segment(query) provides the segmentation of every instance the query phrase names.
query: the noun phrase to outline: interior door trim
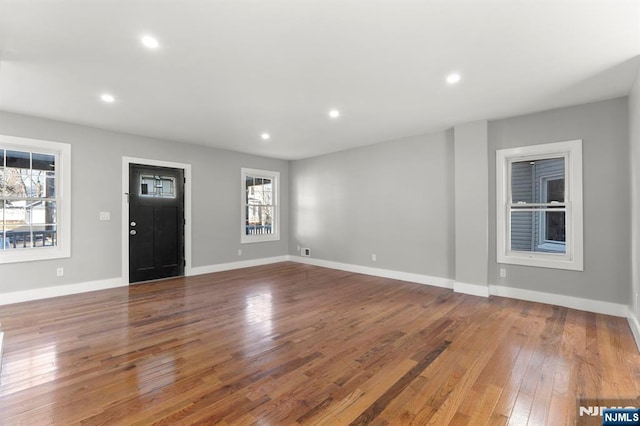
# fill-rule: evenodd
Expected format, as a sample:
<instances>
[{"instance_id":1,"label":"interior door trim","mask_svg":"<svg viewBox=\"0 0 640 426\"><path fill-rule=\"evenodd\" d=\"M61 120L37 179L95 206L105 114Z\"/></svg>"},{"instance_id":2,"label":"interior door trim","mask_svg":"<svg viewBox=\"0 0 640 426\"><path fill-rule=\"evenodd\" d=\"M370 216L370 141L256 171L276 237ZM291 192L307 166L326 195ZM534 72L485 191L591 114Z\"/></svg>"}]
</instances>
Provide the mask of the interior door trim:
<instances>
[{"instance_id":1,"label":"interior door trim","mask_svg":"<svg viewBox=\"0 0 640 426\"><path fill-rule=\"evenodd\" d=\"M160 160L129 157L122 156L122 221L121 228L122 258L121 262L122 272L122 283L129 283L129 207L128 202L129 182L129 170L130 164L139 164L153 166L183 169L186 182L184 188L184 212L186 224L184 229L185 259L184 276L188 276L192 275L192 198L191 184L192 180L191 164L173 162Z\"/></svg>"}]
</instances>

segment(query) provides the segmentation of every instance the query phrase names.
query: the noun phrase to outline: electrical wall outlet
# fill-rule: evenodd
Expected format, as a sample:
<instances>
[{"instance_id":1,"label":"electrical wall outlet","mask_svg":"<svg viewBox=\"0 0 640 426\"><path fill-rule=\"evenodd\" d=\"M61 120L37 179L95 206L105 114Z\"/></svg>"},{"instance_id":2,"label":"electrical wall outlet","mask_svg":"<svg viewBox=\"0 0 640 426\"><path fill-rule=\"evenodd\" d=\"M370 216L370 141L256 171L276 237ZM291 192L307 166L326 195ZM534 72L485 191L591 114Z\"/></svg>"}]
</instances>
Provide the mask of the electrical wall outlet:
<instances>
[{"instance_id":1,"label":"electrical wall outlet","mask_svg":"<svg viewBox=\"0 0 640 426\"><path fill-rule=\"evenodd\" d=\"M377 260L377 258L376 254L372 254L371 256L371 260L374 262L378 261Z\"/></svg>"},{"instance_id":2,"label":"electrical wall outlet","mask_svg":"<svg viewBox=\"0 0 640 426\"><path fill-rule=\"evenodd\" d=\"M506 278L507 276L507 272L506 268L500 268L499 272L500 278Z\"/></svg>"},{"instance_id":3,"label":"electrical wall outlet","mask_svg":"<svg viewBox=\"0 0 640 426\"><path fill-rule=\"evenodd\" d=\"M64 271L63 267L58 267L56 270L56 274L59 278L60 277L64 276Z\"/></svg>"},{"instance_id":4,"label":"electrical wall outlet","mask_svg":"<svg viewBox=\"0 0 640 426\"><path fill-rule=\"evenodd\" d=\"M109 221L110 219L110 212L99 212L99 220L104 221Z\"/></svg>"},{"instance_id":5,"label":"electrical wall outlet","mask_svg":"<svg viewBox=\"0 0 640 426\"><path fill-rule=\"evenodd\" d=\"M237 254L239 255L237 256L242 256L242 249L238 249Z\"/></svg>"},{"instance_id":6,"label":"electrical wall outlet","mask_svg":"<svg viewBox=\"0 0 640 426\"><path fill-rule=\"evenodd\" d=\"M310 248L301 248L301 256L306 257L310 257Z\"/></svg>"}]
</instances>

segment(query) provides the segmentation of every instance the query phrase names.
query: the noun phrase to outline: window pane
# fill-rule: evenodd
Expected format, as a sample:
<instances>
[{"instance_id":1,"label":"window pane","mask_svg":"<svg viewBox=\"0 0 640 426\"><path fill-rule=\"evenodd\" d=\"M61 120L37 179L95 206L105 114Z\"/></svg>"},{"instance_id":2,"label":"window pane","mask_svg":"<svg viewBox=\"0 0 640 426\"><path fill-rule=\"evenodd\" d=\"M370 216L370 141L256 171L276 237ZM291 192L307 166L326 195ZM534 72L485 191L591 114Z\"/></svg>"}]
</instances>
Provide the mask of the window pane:
<instances>
[{"instance_id":1,"label":"window pane","mask_svg":"<svg viewBox=\"0 0 640 426\"><path fill-rule=\"evenodd\" d=\"M533 165L528 161L524 162L516 162L512 163L512 202L516 203L520 202L533 203L534 198L533 181Z\"/></svg>"},{"instance_id":2,"label":"window pane","mask_svg":"<svg viewBox=\"0 0 640 426\"><path fill-rule=\"evenodd\" d=\"M520 251L533 251L535 242L534 239L534 216L533 212L511 212L511 250Z\"/></svg>"},{"instance_id":3,"label":"window pane","mask_svg":"<svg viewBox=\"0 0 640 426\"><path fill-rule=\"evenodd\" d=\"M26 201L5 201L5 210L4 208L6 248L14 249L27 248L31 247L30 211Z\"/></svg>"},{"instance_id":4,"label":"window pane","mask_svg":"<svg viewBox=\"0 0 640 426\"><path fill-rule=\"evenodd\" d=\"M248 188L248 193L247 204L254 205L259 205L264 204L264 198L262 180L261 178L251 178L250 186Z\"/></svg>"},{"instance_id":5,"label":"window pane","mask_svg":"<svg viewBox=\"0 0 640 426\"><path fill-rule=\"evenodd\" d=\"M566 251L565 239L566 240L566 211L553 211L541 209L537 211L519 211L515 210L511 212L511 250L516 251L547 253L560 253L564 254Z\"/></svg>"},{"instance_id":6,"label":"window pane","mask_svg":"<svg viewBox=\"0 0 640 426\"><path fill-rule=\"evenodd\" d=\"M32 246L37 247L48 247L55 246L57 242L56 226L52 224L44 224L40 225L32 226Z\"/></svg>"},{"instance_id":7,"label":"window pane","mask_svg":"<svg viewBox=\"0 0 640 426\"><path fill-rule=\"evenodd\" d=\"M257 197L258 197L258 194L254 191L250 193L249 192L247 203L249 205L259 205L260 203Z\"/></svg>"},{"instance_id":8,"label":"window pane","mask_svg":"<svg viewBox=\"0 0 640 426\"><path fill-rule=\"evenodd\" d=\"M46 172L45 189L43 197L46 198L55 198L56 196L55 172Z\"/></svg>"},{"instance_id":9,"label":"window pane","mask_svg":"<svg viewBox=\"0 0 640 426\"><path fill-rule=\"evenodd\" d=\"M262 225L266 226L269 228L269 232L267 233L271 233L271 229L273 222L273 207L269 206L266 206L261 209L261 219Z\"/></svg>"},{"instance_id":10,"label":"window pane","mask_svg":"<svg viewBox=\"0 0 640 426\"><path fill-rule=\"evenodd\" d=\"M270 179L266 179L265 177L264 182L264 191L272 191L272 180Z\"/></svg>"},{"instance_id":11,"label":"window pane","mask_svg":"<svg viewBox=\"0 0 640 426\"><path fill-rule=\"evenodd\" d=\"M262 184L256 186L255 197L257 203L261 205L265 204L264 190L264 186Z\"/></svg>"},{"instance_id":12,"label":"window pane","mask_svg":"<svg viewBox=\"0 0 640 426\"><path fill-rule=\"evenodd\" d=\"M544 192L546 193L543 201L549 203L554 202L564 202L565 198L564 194L565 186L565 182L564 178L560 178L556 179L547 179L545 182L546 187Z\"/></svg>"},{"instance_id":13,"label":"window pane","mask_svg":"<svg viewBox=\"0 0 640 426\"><path fill-rule=\"evenodd\" d=\"M539 160L514 162L511 165L511 181L512 203L546 203L552 201L564 202L564 180L565 176L564 163L564 157Z\"/></svg>"},{"instance_id":14,"label":"window pane","mask_svg":"<svg viewBox=\"0 0 640 426\"><path fill-rule=\"evenodd\" d=\"M566 242L565 212L556 212L548 211L544 213L545 219L545 223L544 236L546 241Z\"/></svg>"},{"instance_id":15,"label":"window pane","mask_svg":"<svg viewBox=\"0 0 640 426\"><path fill-rule=\"evenodd\" d=\"M31 190L30 197L40 198L45 197L46 193L46 172L42 170L32 170Z\"/></svg>"},{"instance_id":16,"label":"window pane","mask_svg":"<svg viewBox=\"0 0 640 426\"><path fill-rule=\"evenodd\" d=\"M48 201L40 201L31 204L30 213L30 223L33 225L56 224L56 202Z\"/></svg>"},{"instance_id":17,"label":"window pane","mask_svg":"<svg viewBox=\"0 0 640 426\"><path fill-rule=\"evenodd\" d=\"M13 230L19 227L30 224L27 213L27 202L23 200L21 201L10 201L6 200L5 203L4 213L5 225L5 230Z\"/></svg>"},{"instance_id":18,"label":"window pane","mask_svg":"<svg viewBox=\"0 0 640 426\"><path fill-rule=\"evenodd\" d=\"M263 192L263 203L267 205L272 205L273 203L272 181L269 179L264 179Z\"/></svg>"},{"instance_id":19,"label":"window pane","mask_svg":"<svg viewBox=\"0 0 640 426\"><path fill-rule=\"evenodd\" d=\"M4 174L4 156L5 151L1 149L0 150L0 195L4 195L4 183L5 179ZM2 205L0 205L0 208L2 208Z\"/></svg>"},{"instance_id":20,"label":"window pane","mask_svg":"<svg viewBox=\"0 0 640 426\"><path fill-rule=\"evenodd\" d=\"M36 170L51 171L55 170L55 155L46 154L32 153L32 169Z\"/></svg>"},{"instance_id":21,"label":"window pane","mask_svg":"<svg viewBox=\"0 0 640 426\"><path fill-rule=\"evenodd\" d=\"M251 226L252 225L259 224L260 222L260 207L258 206L257 206L252 205L248 206L248 211L247 220Z\"/></svg>"},{"instance_id":22,"label":"window pane","mask_svg":"<svg viewBox=\"0 0 640 426\"><path fill-rule=\"evenodd\" d=\"M46 223L45 214L45 207L43 202L39 202L35 203L32 203L30 207L30 223L34 225L38 225Z\"/></svg>"},{"instance_id":23,"label":"window pane","mask_svg":"<svg viewBox=\"0 0 640 426\"><path fill-rule=\"evenodd\" d=\"M8 242L5 237L4 230L4 222L5 224L4 215L5 208L4 207L5 201L1 199L0 200L0 250L4 249L7 245L8 247Z\"/></svg>"},{"instance_id":24,"label":"window pane","mask_svg":"<svg viewBox=\"0 0 640 426\"><path fill-rule=\"evenodd\" d=\"M246 235L258 235L261 228L260 213L260 206L249 205L251 206L247 206L247 216Z\"/></svg>"},{"instance_id":25,"label":"window pane","mask_svg":"<svg viewBox=\"0 0 640 426\"><path fill-rule=\"evenodd\" d=\"M6 150L6 166L8 167L28 169L31 167L30 160L30 152L14 151Z\"/></svg>"},{"instance_id":26,"label":"window pane","mask_svg":"<svg viewBox=\"0 0 640 426\"><path fill-rule=\"evenodd\" d=\"M245 176L245 202L246 204L250 204L249 200L252 196L253 190L253 177L249 176Z\"/></svg>"},{"instance_id":27,"label":"window pane","mask_svg":"<svg viewBox=\"0 0 640 426\"><path fill-rule=\"evenodd\" d=\"M5 250L10 249L26 249L32 247L32 241L30 228L28 226L26 227L10 231L6 231L6 246Z\"/></svg>"},{"instance_id":28,"label":"window pane","mask_svg":"<svg viewBox=\"0 0 640 426\"><path fill-rule=\"evenodd\" d=\"M173 198L177 197L176 190L175 178L170 176L148 175L140 175L139 196L163 198Z\"/></svg>"},{"instance_id":29,"label":"window pane","mask_svg":"<svg viewBox=\"0 0 640 426\"><path fill-rule=\"evenodd\" d=\"M9 197L20 198L26 198L31 192L31 174L29 169L5 168L5 195Z\"/></svg>"}]
</instances>

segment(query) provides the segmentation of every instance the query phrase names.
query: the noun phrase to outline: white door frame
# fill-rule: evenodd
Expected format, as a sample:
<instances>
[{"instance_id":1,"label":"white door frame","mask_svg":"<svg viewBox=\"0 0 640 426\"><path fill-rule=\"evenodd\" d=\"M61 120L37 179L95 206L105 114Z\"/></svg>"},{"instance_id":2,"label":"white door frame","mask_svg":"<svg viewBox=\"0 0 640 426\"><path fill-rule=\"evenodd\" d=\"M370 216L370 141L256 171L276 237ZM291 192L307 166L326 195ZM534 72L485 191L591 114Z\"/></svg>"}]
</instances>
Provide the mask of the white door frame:
<instances>
[{"instance_id":1,"label":"white door frame","mask_svg":"<svg viewBox=\"0 0 640 426\"><path fill-rule=\"evenodd\" d=\"M167 161L129 157L122 157L122 229L121 233L122 239L122 279L124 283L129 283L129 206L128 202L129 184L129 170L130 164L138 164L172 168L184 170L185 183L184 190L184 210L185 222L184 233L185 259L184 276L191 276L191 261L192 233L191 220L192 212L191 205L192 201L191 188L191 164L173 162Z\"/></svg>"}]
</instances>

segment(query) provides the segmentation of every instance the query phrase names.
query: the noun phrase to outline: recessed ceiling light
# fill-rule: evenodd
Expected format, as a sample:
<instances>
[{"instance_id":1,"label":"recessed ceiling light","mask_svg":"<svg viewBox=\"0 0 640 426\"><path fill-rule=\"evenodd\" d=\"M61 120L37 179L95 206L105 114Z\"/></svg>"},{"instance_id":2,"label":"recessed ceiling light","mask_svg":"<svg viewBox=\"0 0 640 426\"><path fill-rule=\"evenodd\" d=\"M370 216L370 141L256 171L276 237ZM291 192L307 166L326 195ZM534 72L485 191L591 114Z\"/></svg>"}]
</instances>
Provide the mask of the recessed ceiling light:
<instances>
[{"instance_id":1,"label":"recessed ceiling light","mask_svg":"<svg viewBox=\"0 0 640 426\"><path fill-rule=\"evenodd\" d=\"M457 84L461 79L461 75L458 73L451 73L453 74L449 74L446 78L447 83L451 85Z\"/></svg>"},{"instance_id":2,"label":"recessed ceiling light","mask_svg":"<svg viewBox=\"0 0 640 426\"><path fill-rule=\"evenodd\" d=\"M332 118L338 118L340 116L340 112L338 110L334 109L329 111L329 116Z\"/></svg>"},{"instance_id":3,"label":"recessed ceiling light","mask_svg":"<svg viewBox=\"0 0 640 426\"><path fill-rule=\"evenodd\" d=\"M263 140L267 140L270 139L270 135L267 133L263 133L262 132L261 137Z\"/></svg>"},{"instance_id":4,"label":"recessed ceiling light","mask_svg":"<svg viewBox=\"0 0 640 426\"><path fill-rule=\"evenodd\" d=\"M114 96L110 94L106 93L105 93L101 95L101 100L106 103L113 103L115 100Z\"/></svg>"},{"instance_id":5,"label":"recessed ceiling light","mask_svg":"<svg viewBox=\"0 0 640 426\"><path fill-rule=\"evenodd\" d=\"M155 49L159 47L159 43L157 39L153 37L149 36L143 36L141 39L142 44L146 47L151 49Z\"/></svg>"}]
</instances>

